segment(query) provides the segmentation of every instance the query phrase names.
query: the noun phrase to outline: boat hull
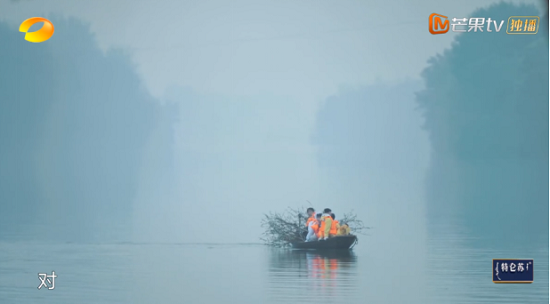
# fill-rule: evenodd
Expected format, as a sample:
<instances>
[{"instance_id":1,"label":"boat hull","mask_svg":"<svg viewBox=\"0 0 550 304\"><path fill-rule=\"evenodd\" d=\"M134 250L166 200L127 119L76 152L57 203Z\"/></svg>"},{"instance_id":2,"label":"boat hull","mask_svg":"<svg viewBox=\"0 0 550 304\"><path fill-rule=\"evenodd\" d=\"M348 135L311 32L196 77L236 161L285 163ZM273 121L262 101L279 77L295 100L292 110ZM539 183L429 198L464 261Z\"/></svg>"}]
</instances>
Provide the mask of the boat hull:
<instances>
[{"instance_id":1,"label":"boat hull","mask_svg":"<svg viewBox=\"0 0 550 304\"><path fill-rule=\"evenodd\" d=\"M324 240L308 242L302 242L304 241L296 242L291 242L292 247L296 249L302 249L323 250L327 250L340 249L349 250L357 241L357 237L352 235L347 236L340 236L329 238L328 240Z\"/></svg>"}]
</instances>

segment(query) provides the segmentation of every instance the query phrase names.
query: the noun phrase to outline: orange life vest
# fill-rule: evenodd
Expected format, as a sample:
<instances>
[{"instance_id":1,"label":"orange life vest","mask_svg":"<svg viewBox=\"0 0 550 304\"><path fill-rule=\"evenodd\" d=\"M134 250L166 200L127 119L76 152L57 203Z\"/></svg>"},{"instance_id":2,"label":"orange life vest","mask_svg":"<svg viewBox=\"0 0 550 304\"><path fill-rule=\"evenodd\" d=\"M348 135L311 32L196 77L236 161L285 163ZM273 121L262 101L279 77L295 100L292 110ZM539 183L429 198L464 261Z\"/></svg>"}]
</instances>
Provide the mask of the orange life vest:
<instances>
[{"instance_id":1,"label":"orange life vest","mask_svg":"<svg viewBox=\"0 0 550 304\"><path fill-rule=\"evenodd\" d=\"M307 219L306 223L306 227L309 227L310 222L316 220L315 214L313 215Z\"/></svg>"},{"instance_id":2,"label":"orange life vest","mask_svg":"<svg viewBox=\"0 0 550 304\"><path fill-rule=\"evenodd\" d=\"M339 222L337 220L333 220L331 226L329 234L332 235L336 235L338 231L337 230L337 226Z\"/></svg>"},{"instance_id":3,"label":"orange life vest","mask_svg":"<svg viewBox=\"0 0 550 304\"><path fill-rule=\"evenodd\" d=\"M317 236L319 229L319 224L318 226L317 222L314 222L311 226L311 227Z\"/></svg>"},{"instance_id":4,"label":"orange life vest","mask_svg":"<svg viewBox=\"0 0 550 304\"><path fill-rule=\"evenodd\" d=\"M318 238L319 239L323 238L324 230L322 229L323 225L323 222L321 222L321 226L320 227L319 226L316 234Z\"/></svg>"}]
</instances>

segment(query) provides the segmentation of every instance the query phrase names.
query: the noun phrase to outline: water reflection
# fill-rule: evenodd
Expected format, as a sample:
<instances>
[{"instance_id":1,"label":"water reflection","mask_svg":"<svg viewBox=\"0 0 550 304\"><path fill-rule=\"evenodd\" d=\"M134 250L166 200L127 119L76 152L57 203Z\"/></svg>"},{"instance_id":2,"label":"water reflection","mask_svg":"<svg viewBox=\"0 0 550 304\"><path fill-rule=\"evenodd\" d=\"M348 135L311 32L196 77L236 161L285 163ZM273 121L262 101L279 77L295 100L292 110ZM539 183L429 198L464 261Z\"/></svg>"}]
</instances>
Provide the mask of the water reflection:
<instances>
[{"instance_id":1,"label":"water reflection","mask_svg":"<svg viewBox=\"0 0 550 304\"><path fill-rule=\"evenodd\" d=\"M429 286L434 293L432 295L433 303L511 303L548 303L548 244L533 242L528 245L509 242L498 242L484 235L479 237L471 227L466 227L460 220L449 218L446 223L431 221L430 228L428 258L432 267L428 267ZM487 265L492 265L492 259L501 257L522 258L533 258L535 263L535 281L531 284L493 284L491 275L492 271ZM501 237L495 234L495 240Z\"/></svg>"},{"instance_id":2,"label":"water reflection","mask_svg":"<svg viewBox=\"0 0 550 304\"><path fill-rule=\"evenodd\" d=\"M310 303L329 302L333 300L351 299L357 293L357 258L353 251L330 251L324 252L289 250L272 250L270 254L269 269L269 289L270 297L279 300L286 301L290 300Z\"/></svg>"},{"instance_id":3,"label":"water reflection","mask_svg":"<svg viewBox=\"0 0 550 304\"><path fill-rule=\"evenodd\" d=\"M26 304L31 303L128 303L130 292L128 283L133 281L134 274L127 257L132 255L132 248L123 245L103 244L76 244L28 242L0 242L0 303ZM56 272L55 290L38 290L39 282L37 274L42 272L51 274L52 270Z\"/></svg>"}]
</instances>

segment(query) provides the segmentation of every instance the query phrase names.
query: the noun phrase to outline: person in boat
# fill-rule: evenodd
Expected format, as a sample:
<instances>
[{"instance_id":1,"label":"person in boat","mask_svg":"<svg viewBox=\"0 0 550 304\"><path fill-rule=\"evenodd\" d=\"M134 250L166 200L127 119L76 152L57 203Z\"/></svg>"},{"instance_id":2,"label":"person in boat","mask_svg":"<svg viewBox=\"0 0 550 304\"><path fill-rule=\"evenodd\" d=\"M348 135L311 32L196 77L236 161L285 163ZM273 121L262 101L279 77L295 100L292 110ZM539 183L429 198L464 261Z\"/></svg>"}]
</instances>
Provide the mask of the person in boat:
<instances>
[{"instance_id":1,"label":"person in boat","mask_svg":"<svg viewBox=\"0 0 550 304\"><path fill-rule=\"evenodd\" d=\"M331 213L332 222L331 225L329 232L329 237L332 237L337 236L338 230L340 228L339 221L335 219L335 214L333 213Z\"/></svg>"},{"instance_id":2,"label":"person in boat","mask_svg":"<svg viewBox=\"0 0 550 304\"><path fill-rule=\"evenodd\" d=\"M308 239L307 238L309 231L309 226L311 223L311 222L316 220L315 216L315 212L314 208L310 208L312 207L309 208L308 207L306 212L308 217L305 224L305 230L302 231L301 234L304 239Z\"/></svg>"},{"instance_id":3,"label":"person in boat","mask_svg":"<svg viewBox=\"0 0 550 304\"><path fill-rule=\"evenodd\" d=\"M316 233L315 231L318 241L319 239L319 237L321 229L320 230L322 219L322 213L317 213L316 216L316 220L318 225L317 228Z\"/></svg>"},{"instance_id":4,"label":"person in boat","mask_svg":"<svg viewBox=\"0 0 550 304\"><path fill-rule=\"evenodd\" d=\"M346 223L342 223L338 229L337 237L338 236L345 236L350 235L350 228L348 224Z\"/></svg>"},{"instance_id":5,"label":"person in boat","mask_svg":"<svg viewBox=\"0 0 550 304\"><path fill-rule=\"evenodd\" d=\"M332 225L332 221L333 221L331 216L332 212L330 208L325 208L323 212L321 223L319 240L324 239L322 240L326 240L329 238Z\"/></svg>"},{"instance_id":6,"label":"person in boat","mask_svg":"<svg viewBox=\"0 0 550 304\"><path fill-rule=\"evenodd\" d=\"M306 227L310 227L309 226L312 221L316 221L316 214L314 208L310 208L312 207L308 208L306 212L307 212L308 218L306 222Z\"/></svg>"},{"instance_id":7,"label":"person in boat","mask_svg":"<svg viewBox=\"0 0 550 304\"><path fill-rule=\"evenodd\" d=\"M306 242L317 241L318 239L317 235L320 227L320 223L321 213L317 214L315 220L311 221L308 227L308 233L306 237Z\"/></svg>"},{"instance_id":8,"label":"person in boat","mask_svg":"<svg viewBox=\"0 0 550 304\"><path fill-rule=\"evenodd\" d=\"M317 239L320 240L323 238L323 231L321 230L322 222L322 213L317 213L316 217L318 224L318 228L316 232Z\"/></svg>"}]
</instances>

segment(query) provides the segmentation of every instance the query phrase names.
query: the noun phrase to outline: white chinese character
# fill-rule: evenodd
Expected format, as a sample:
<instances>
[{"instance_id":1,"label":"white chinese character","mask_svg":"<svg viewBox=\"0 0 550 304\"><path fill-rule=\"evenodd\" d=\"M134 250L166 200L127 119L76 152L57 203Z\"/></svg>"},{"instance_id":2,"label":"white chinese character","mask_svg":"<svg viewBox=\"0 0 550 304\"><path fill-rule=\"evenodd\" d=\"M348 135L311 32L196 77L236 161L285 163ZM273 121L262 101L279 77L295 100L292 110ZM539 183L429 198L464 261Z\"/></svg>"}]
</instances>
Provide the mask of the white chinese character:
<instances>
[{"instance_id":1,"label":"white chinese character","mask_svg":"<svg viewBox=\"0 0 550 304\"><path fill-rule=\"evenodd\" d=\"M53 290L55 287L55 279L57 276L54 271L52 271L52 275L48 275L45 273L39 273L38 275L39 279L41 282L38 287L39 291L43 286L48 288L49 290ZM51 277L51 281L50 279Z\"/></svg>"},{"instance_id":2,"label":"white chinese character","mask_svg":"<svg viewBox=\"0 0 550 304\"><path fill-rule=\"evenodd\" d=\"M457 23L453 23L452 26L452 31L455 32L466 32L466 30L464 29L456 29L456 26L467 26L466 21L469 19L465 18L460 19L454 18L453 17L452 21Z\"/></svg>"},{"instance_id":3,"label":"white chinese character","mask_svg":"<svg viewBox=\"0 0 550 304\"><path fill-rule=\"evenodd\" d=\"M497 26L497 21L493 20L490 18L489 17L486 21L487 27L487 32L492 32L491 27L490 29L491 23L492 21L495 26L496 33L497 32L499 32L502 27L504 20L501 20L500 26Z\"/></svg>"},{"instance_id":4,"label":"white chinese character","mask_svg":"<svg viewBox=\"0 0 550 304\"><path fill-rule=\"evenodd\" d=\"M476 32L477 32L478 28L480 32L484 32L483 31L482 27L485 22L485 18L470 18L469 21L469 28L468 32L472 31L472 29Z\"/></svg>"},{"instance_id":5,"label":"white chinese character","mask_svg":"<svg viewBox=\"0 0 550 304\"><path fill-rule=\"evenodd\" d=\"M518 263L518 266L517 271L519 272L523 272L524 270L524 263Z\"/></svg>"},{"instance_id":6,"label":"white chinese character","mask_svg":"<svg viewBox=\"0 0 550 304\"><path fill-rule=\"evenodd\" d=\"M508 264L506 263L501 263L501 271L503 272L507 272L508 270Z\"/></svg>"},{"instance_id":7,"label":"white chinese character","mask_svg":"<svg viewBox=\"0 0 550 304\"><path fill-rule=\"evenodd\" d=\"M510 263L510 272L516 272L516 267L515 263Z\"/></svg>"}]
</instances>

